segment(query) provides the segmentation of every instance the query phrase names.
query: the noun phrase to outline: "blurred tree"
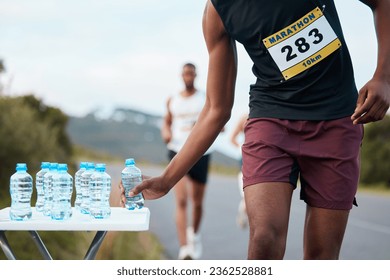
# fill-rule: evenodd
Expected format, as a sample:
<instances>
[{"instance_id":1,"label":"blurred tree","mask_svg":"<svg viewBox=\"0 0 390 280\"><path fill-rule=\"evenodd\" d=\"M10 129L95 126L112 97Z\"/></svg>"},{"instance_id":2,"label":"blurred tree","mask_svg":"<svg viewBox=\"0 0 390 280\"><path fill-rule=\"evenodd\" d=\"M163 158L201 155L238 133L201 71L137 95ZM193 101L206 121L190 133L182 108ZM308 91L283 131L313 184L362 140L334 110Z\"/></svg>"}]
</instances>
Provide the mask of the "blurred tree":
<instances>
[{"instance_id":1,"label":"blurred tree","mask_svg":"<svg viewBox=\"0 0 390 280\"><path fill-rule=\"evenodd\" d=\"M6 71L5 64L4 66L4 62L1 58L0 60L0 74L1 74Z\"/></svg>"},{"instance_id":2,"label":"blurred tree","mask_svg":"<svg viewBox=\"0 0 390 280\"><path fill-rule=\"evenodd\" d=\"M2 59L0 59L0 78L1 78L1 74L2 74L7 71L6 70L4 63ZM3 93L3 85L1 81L1 79L0 80L0 97Z\"/></svg>"},{"instance_id":3,"label":"blurred tree","mask_svg":"<svg viewBox=\"0 0 390 280\"><path fill-rule=\"evenodd\" d=\"M67 116L57 109L48 107L31 95L28 96L15 98L5 97L0 97L0 196L7 199L0 199L0 206L9 205L8 185L10 176L15 172L15 167L17 162L27 162L31 176L38 170L41 161L70 162L72 154L71 143L67 136L65 131L67 120Z\"/></svg>"},{"instance_id":4,"label":"blurred tree","mask_svg":"<svg viewBox=\"0 0 390 280\"><path fill-rule=\"evenodd\" d=\"M72 145L66 133L66 129L68 117L58 109L47 106L40 100L36 99L33 95L12 98L4 96L0 96L0 209L10 205L9 184L9 178L15 171L16 162L26 162L28 166L28 171L33 177L35 183L35 174L39 170L41 161L61 162L72 164ZM73 233L66 234L59 232L49 232L42 235L48 239L46 246L58 248L54 254L60 258L75 258L79 252L74 248L85 247L85 240L82 240L79 233ZM11 244L18 258L25 259L42 259L32 241L25 232L12 232L8 237ZM35 205L36 193L34 189L32 200L32 205ZM0 252L0 260L6 257Z\"/></svg>"},{"instance_id":5,"label":"blurred tree","mask_svg":"<svg viewBox=\"0 0 390 280\"><path fill-rule=\"evenodd\" d=\"M66 132L68 121L68 116L63 113L60 109L48 106L45 105L41 100L36 98L34 95L31 94L20 97L24 103L34 110L37 114L38 120L47 124L51 130L55 130L57 144L61 147L66 154L71 155L72 153L72 144Z\"/></svg>"},{"instance_id":6,"label":"blurred tree","mask_svg":"<svg viewBox=\"0 0 390 280\"><path fill-rule=\"evenodd\" d=\"M362 158L361 177L361 182L365 184L383 184L390 188L390 116L386 115L386 117L381 121L369 124L365 126L365 133L363 142L361 158Z\"/></svg>"}]
</instances>

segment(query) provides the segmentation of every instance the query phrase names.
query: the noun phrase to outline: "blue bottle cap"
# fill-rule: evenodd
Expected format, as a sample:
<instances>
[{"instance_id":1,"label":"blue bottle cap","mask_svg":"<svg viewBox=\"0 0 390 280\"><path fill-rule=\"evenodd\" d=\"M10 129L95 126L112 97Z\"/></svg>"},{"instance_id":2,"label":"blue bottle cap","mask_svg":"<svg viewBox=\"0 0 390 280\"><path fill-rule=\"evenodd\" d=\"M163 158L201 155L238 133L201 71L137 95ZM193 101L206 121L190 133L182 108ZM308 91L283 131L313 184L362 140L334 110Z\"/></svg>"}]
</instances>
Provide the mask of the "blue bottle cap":
<instances>
[{"instance_id":1,"label":"blue bottle cap","mask_svg":"<svg viewBox=\"0 0 390 280\"><path fill-rule=\"evenodd\" d=\"M102 163L97 163L95 167L96 170L99 171L105 171L106 169L106 164Z\"/></svg>"},{"instance_id":2,"label":"blue bottle cap","mask_svg":"<svg viewBox=\"0 0 390 280\"><path fill-rule=\"evenodd\" d=\"M16 171L25 171L27 170L27 166L26 163L17 163L16 167Z\"/></svg>"},{"instance_id":3,"label":"blue bottle cap","mask_svg":"<svg viewBox=\"0 0 390 280\"><path fill-rule=\"evenodd\" d=\"M126 158L125 165L127 166L131 165L135 165L135 161L134 158L128 158L127 160Z\"/></svg>"},{"instance_id":4,"label":"blue bottle cap","mask_svg":"<svg viewBox=\"0 0 390 280\"><path fill-rule=\"evenodd\" d=\"M50 164L50 170L57 170L58 168L58 163L53 163L55 162L51 163Z\"/></svg>"},{"instance_id":5,"label":"blue bottle cap","mask_svg":"<svg viewBox=\"0 0 390 280\"><path fill-rule=\"evenodd\" d=\"M87 162L80 162L80 168L86 168L87 166Z\"/></svg>"},{"instance_id":6,"label":"blue bottle cap","mask_svg":"<svg viewBox=\"0 0 390 280\"><path fill-rule=\"evenodd\" d=\"M50 166L50 162L41 162L41 168L49 168Z\"/></svg>"},{"instance_id":7,"label":"blue bottle cap","mask_svg":"<svg viewBox=\"0 0 390 280\"><path fill-rule=\"evenodd\" d=\"M58 170L61 171L67 171L68 169L67 164L61 163L62 164L58 164Z\"/></svg>"}]
</instances>

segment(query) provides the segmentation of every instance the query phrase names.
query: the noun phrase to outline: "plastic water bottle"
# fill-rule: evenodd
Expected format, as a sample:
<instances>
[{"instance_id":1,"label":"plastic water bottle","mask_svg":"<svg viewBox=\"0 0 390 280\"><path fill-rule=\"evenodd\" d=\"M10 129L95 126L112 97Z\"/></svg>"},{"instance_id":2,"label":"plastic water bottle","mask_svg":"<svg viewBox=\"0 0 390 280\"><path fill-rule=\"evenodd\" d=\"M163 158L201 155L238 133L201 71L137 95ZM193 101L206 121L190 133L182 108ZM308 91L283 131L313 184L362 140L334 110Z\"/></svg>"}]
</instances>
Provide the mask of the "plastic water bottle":
<instances>
[{"instance_id":1,"label":"plastic water bottle","mask_svg":"<svg viewBox=\"0 0 390 280\"><path fill-rule=\"evenodd\" d=\"M58 166L58 163L50 163L49 171L44 175L43 183L44 197L45 197L43 210L43 214L46 216L50 216L53 198L53 185L52 178L54 174L56 174Z\"/></svg>"},{"instance_id":2,"label":"plastic water bottle","mask_svg":"<svg viewBox=\"0 0 390 280\"><path fill-rule=\"evenodd\" d=\"M101 163L100 164L96 164L95 168L95 172L91 175L90 179L89 188L89 194L90 202L89 207L90 213L94 218L101 219L109 217L111 213L110 205L109 201L111 190L111 177L106 172L106 165Z\"/></svg>"},{"instance_id":3,"label":"plastic water bottle","mask_svg":"<svg viewBox=\"0 0 390 280\"><path fill-rule=\"evenodd\" d=\"M53 220L64 220L68 219L72 216L71 199L73 191L73 179L71 175L67 171L68 169L67 164L58 164L58 172L52 176L53 190L53 197L50 214Z\"/></svg>"},{"instance_id":4,"label":"plastic water bottle","mask_svg":"<svg viewBox=\"0 0 390 280\"><path fill-rule=\"evenodd\" d=\"M9 215L11 220L16 220L18 221L31 219L32 215L31 202L31 198L33 190L33 179L31 175L27 171L27 165L24 163L18 163L16 166L16 173L13 174L10 179L10 186L11 204L10 211Z\"/></svg>"},{"instance_id":5,"label":"plastic water bottle","mask_svg":"<svg viewBox=\"0 0 390 280\"><path fill-rule=\"evenodd\" d=\"M75 181L75 186L76 196L74 205L76 210L80 211L80 209L82 201L81 181L81 176L84 172L86 169L87 163L85 162L81 162L80 165L79 170L76 172L74 177Z\"/></svg>"},{"instance_id":6,"label":"plastic water bottle","mask_svg":"<svg viewBox=\"0 0 390 280\"><path fill-rule=\"evenodd\" d=\"M40 212L44 212L43 211L45 196L44 197L43 183L44 175L49 171L50 163L48 162L42 162L41 165L41 170L36 173L36 177L35 184L37 195L37 200L35 206L36 211Z\"/></svg>"},{"instance_id":7,"label":"plastic water bottle","mask_svg":"<svg viewBox=\"0 0 390 280\"><path fill-rule=\"evenodd\" d=\"M89 162L88 164L87 162L86 170L82 173L81 178L81 185L82 199L80 207L80 212L84 214L89 214L89 186L90 178L93 173L95 168L94 163Z\"/></svg>"},{"instance_id":8,"label":"plastic water bottle","mask_svg":"<svg viewBox=\"0 0 390 280\"><path fill-rule=\"evenodd\" d=\"M128 159L126 159L125 164L126 165L121 174L122 179L122 183L125 191L126 202L125 207L130 210L139 209L144 206L144 199L141 193L133 197L129 197L129 192L136 186L142 182L142 174L139 168L135 166L135 161L132 157Z\"/></svg>"}]
</instances>

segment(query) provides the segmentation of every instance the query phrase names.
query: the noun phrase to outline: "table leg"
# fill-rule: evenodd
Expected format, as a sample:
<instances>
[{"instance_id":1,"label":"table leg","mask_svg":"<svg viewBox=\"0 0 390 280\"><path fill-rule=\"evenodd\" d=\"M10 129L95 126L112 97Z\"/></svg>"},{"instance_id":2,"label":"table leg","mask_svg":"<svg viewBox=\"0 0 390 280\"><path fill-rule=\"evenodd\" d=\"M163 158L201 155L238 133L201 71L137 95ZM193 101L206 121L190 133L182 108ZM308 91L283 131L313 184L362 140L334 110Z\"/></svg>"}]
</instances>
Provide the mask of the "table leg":
<instances>
[{"instance_id":1,"label":"table leg","mask_svg":"<svg viewBox=\"0 0 390 280\"><path fill-rule=\"evenodd\" d=\"M4 253L9 260L16 260L16 258L9 244L5 234L5 231L0 231L0 246L2 249Z\"/></svg>"},{"instance_id":2,"label":"table leg","mask_svg":"<svg viewBox=\"0 0 390 280\"><path fill-rule=\"evenodd\" d=\"M52 258L46 247L41 239L39 235L36 231L29 231L30 234L34 242L38 248L41 254L44 258L46 260L52 260Z\"/></svg>"},{"instance_id":3,"label":"table leg","mask_svg":"<svg viewBox=\"0 0 390 280\"><path fill-rule=\"evenodd\" d=\"M98 231L95 236L84 258L84 260L91 260L95 259L97 253L107 233L107 231Z\"/></svg>"}]
</instances>

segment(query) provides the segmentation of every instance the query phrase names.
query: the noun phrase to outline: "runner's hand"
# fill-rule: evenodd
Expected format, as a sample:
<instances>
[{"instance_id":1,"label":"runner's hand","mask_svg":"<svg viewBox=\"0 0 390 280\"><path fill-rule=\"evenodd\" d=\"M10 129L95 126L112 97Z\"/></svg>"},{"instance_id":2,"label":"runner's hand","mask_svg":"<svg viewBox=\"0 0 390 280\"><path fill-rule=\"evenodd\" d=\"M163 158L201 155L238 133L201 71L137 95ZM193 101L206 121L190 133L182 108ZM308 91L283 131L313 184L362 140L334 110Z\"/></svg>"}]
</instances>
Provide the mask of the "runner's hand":
<instances>
[{"instance_id":1,"label":"runner's hand","mask_svg":"<svg viewBox=\"0 0 390 280\"><path fill-rule=\"evenodd\" d=\"M143 176L143 182L135 188L133 190L133 196L138 194L141 192L146 200L151 200L159 198L163 196L168 192L170 188L168 187L163 187L162 181L161 177L151 178L147 176ZM120 193L120 205L121 207L125 207L126 199L125 194L125 190L121 181L119 185Z\"/></svg>"},{"instance_id":2,"label":"runner's hand","mask_svg":"<svg viewBox=\"0 0 390 280\"><path fill-rule=\"evenodd\" d=\"M130 192L130 196L134 196L142 192L144 199L149 200L157 199L165 195L169 192L170 188L168 185L164 184L163 178L164 177L160 176L159 177L155 177L143 180L143 182L137 186Z\"/></svg>"},{"instance_id":3,"label":"runner's hand","mask_svg":"<svg viewBox=\"0 0 390 280\"><path fill-rule=\"evenodd\" d=\"M378 121L383 119L390 105L390 86L389 82L383 80L375 79L375 78L371 80L360 90L356 109L354 113L351 118L354 124L363 124Z\"/></svg>"},{"instance_id":4,"label":"runner's hand","mask_svg":"<svg viewBox=\"0 0 390 280\"><path fill-rule=\"evenodd\" d=\"M126 200L124 186L123 188L122 180L121 180L119 185L120 193L120 205L121 207L125 207Z\"/></svg>"},{"instance_id":5,"label":"runner's hand","mask_svg":"<svg viewBox=\"0 0 390 280\"><path fill-rule=\"evenodd\" d=\"M172 133L171 131L167 129L163 129L161 134L163 139L164 143L169 144L167 143L171 142L172 137Z\"/></svg>"}]
</instances>

